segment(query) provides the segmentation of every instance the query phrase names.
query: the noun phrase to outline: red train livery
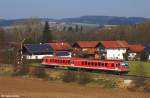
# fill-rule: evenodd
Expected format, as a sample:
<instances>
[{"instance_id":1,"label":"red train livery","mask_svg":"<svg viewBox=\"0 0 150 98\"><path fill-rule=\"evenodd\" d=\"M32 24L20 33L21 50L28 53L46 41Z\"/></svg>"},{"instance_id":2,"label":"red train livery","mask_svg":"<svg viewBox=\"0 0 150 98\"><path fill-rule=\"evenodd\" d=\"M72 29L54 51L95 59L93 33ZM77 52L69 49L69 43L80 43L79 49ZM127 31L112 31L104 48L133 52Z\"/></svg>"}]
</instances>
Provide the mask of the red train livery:
<instances>
[{"instance_id":1,"label":"red train livery","mask_svg":"<svg viewBox=\"0 0 150 98\"><path fill-rule=\"evenodd\" d=\"M93 60L89 59L75 58L66 58L56 57L52 57L46 56L48 57L44 57L42 63L42 65L47 66L54 66L69 67L82 68L94 70L103 70L108 71L123 72L128 72L128 63L126 62L121 61L117 60Z\"/></svg>"}]
</instances>

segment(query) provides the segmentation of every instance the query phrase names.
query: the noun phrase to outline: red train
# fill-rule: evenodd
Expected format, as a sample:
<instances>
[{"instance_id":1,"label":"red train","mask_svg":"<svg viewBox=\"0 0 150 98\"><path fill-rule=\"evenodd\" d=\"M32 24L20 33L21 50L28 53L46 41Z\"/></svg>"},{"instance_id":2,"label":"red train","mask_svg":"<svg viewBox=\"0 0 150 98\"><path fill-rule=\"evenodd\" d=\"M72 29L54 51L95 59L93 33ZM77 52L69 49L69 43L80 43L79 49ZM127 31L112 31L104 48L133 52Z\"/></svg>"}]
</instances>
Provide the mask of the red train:
<instances>
[{"instance_id":1,"label":"red train","mask_svg":"<svg viewBox=\"0 0 150 98\"><path fill-rule=\"evenodd\" d=\"M96 70L101 70L110 71L122 73L123 72L128 72L128 63L126 62L121 61L117 60L93 60L89 59L75 58L66 58L56 57L52 57L46 56L48 57L44 57L42 63L42 65L47 66L59 66L64 67L79 68L87 69Z\"/></svg>"}]
</instances>

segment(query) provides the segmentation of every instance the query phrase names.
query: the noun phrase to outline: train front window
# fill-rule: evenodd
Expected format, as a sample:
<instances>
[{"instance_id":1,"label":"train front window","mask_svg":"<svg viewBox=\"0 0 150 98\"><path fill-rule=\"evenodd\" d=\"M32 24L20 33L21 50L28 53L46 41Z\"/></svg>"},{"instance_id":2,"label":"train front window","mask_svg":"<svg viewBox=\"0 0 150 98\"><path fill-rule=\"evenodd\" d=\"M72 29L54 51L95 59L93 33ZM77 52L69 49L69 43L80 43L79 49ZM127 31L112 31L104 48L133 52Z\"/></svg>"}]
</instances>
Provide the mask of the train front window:
<instances>
[{"instance_id":1,"label":"train front window","mask_svg":"<svg viewBox=\"0 0 150 98\"><path fill-rule=\"evenodd\" d=\"M128 63L124 61L121 62L122 68L128 68Z\"/></svg>"}]
</instances>

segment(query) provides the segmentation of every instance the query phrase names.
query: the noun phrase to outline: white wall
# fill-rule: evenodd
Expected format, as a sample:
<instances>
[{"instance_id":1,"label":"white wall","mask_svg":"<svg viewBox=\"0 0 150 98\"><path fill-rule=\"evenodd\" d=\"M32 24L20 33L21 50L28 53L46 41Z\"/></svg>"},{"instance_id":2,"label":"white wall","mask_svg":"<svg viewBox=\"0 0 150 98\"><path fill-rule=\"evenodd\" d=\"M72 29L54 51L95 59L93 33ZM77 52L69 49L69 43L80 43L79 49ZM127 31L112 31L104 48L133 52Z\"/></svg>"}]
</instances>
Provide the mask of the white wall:
<instances>
[{"instance_id":1,"label":"white wall","mask_svg":"<svg viewBox=\"0 0 150 98\"><path fill-rule=\"evenodd\" d=\"M107 59L117 59L122 60L123 58L123 54L127 52L125 51L128 49L124 48L117 48L113 49L106 49L106 53L108 53L106 55Z\"/></svg>"},{"instance_id":2,"label":"white wall","mask_svg":"<svg viewBox=\"0 0 150 98\"><path fill-rule=\"evenodd\" d=\"M23 57L26 57L24 58L32 60L37 59L41 59L46 56L54 56L52 55L23 55Z\"/></svg>"}]
</instances>

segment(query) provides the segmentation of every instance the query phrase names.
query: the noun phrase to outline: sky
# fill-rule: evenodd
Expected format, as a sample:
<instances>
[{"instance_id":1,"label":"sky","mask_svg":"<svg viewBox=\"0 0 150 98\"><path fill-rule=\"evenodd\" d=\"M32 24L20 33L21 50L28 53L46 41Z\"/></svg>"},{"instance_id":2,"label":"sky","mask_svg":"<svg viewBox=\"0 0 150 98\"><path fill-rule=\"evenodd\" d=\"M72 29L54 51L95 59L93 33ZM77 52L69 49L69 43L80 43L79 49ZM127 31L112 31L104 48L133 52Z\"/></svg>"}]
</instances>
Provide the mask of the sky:
<instances>
[{"instance_id":1,"label":"sky","mask_svg":"<svg viewBox=\"0 0 150 98\"><path fill-rule=\"evenodd\" d=\"M113 16L117 16L136 17L143 17L150 18L150 0L0 0L0 18L9 19L27 18L31 17L48 18L53 18L57 19L64 18L77 17L87 15L96 15Z\"/></svg>"}]
</instances>

